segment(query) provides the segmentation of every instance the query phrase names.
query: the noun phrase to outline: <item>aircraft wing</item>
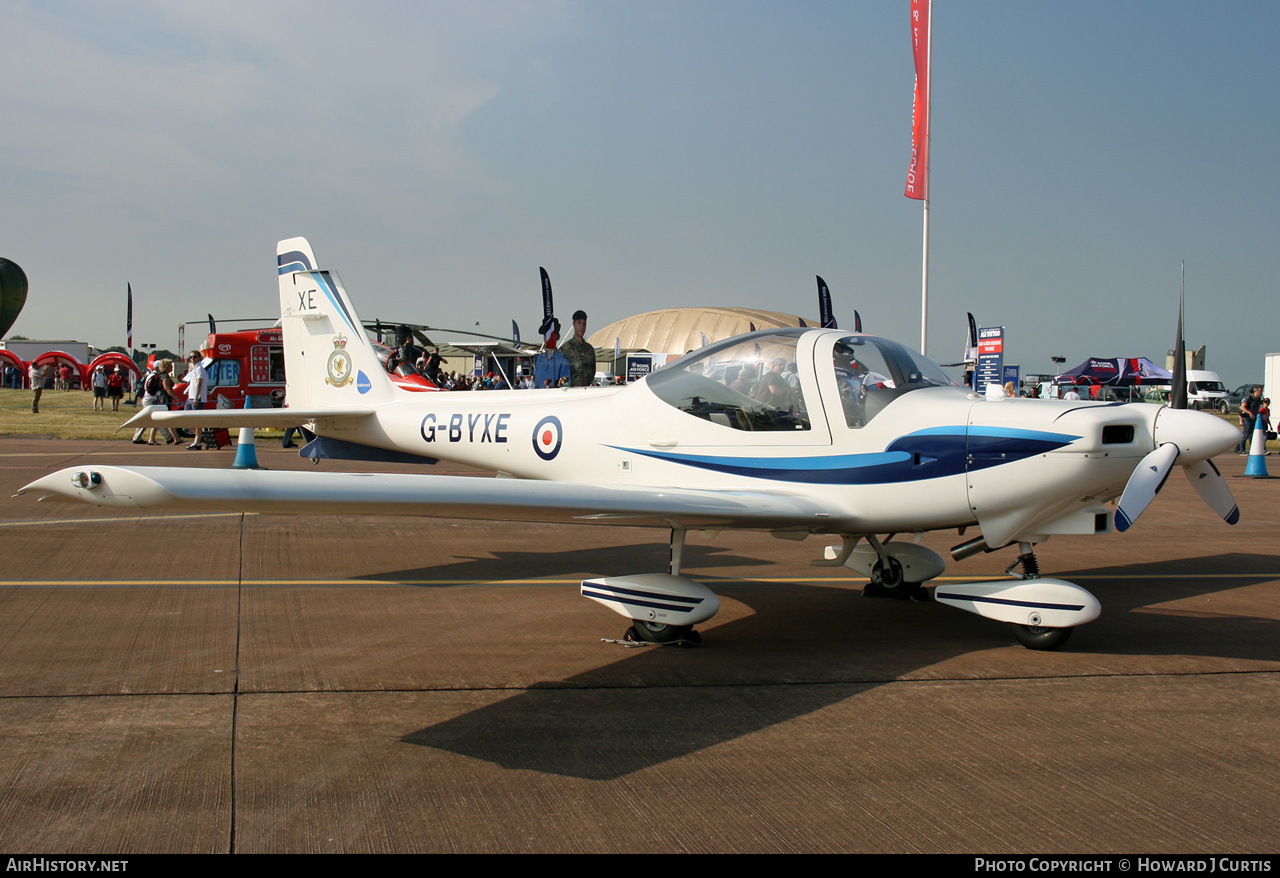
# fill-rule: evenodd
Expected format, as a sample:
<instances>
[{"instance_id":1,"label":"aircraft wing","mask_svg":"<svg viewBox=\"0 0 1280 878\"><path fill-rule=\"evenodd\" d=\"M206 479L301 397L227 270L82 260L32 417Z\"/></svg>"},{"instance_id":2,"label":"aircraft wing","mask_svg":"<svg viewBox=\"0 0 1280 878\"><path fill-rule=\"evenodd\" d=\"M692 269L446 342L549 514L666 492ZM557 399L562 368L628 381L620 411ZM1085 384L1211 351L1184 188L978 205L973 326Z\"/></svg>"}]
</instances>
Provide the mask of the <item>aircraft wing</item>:
<instances>
[{"instance_id":1,"label":"aircraft wing","mask_svg":"<svg viewBox=\"0 0 1280 878\"><path fill-rule=\"evenodd\" d=\"M364 514L646 526L824 531L839 524L835 517L807 498L780 492L752 490L710 490L679 488L642 488L484 477L375 473L323 473L185 468L104 466L61 470L23 487L18 494L35 493L42 500L76 501L115 508L213 510L268 513Z\"/></svg>"},{"instance_id":2,"label":"aircraft wing","mask_svg":"<svg viewBox=\"0 0 1280 878\"><path fill-rule=\"evenodd\" d=\"M243 427L282 428L295 426L312 421L365 417L374 413L371 407L355 407L347 409L327 409L311 411L302 409L284 408L214 409L183 411L172 411L163 406L156 405L146 407L118 429L180 426L194 428Z\"/></svg>"}]
</instances>

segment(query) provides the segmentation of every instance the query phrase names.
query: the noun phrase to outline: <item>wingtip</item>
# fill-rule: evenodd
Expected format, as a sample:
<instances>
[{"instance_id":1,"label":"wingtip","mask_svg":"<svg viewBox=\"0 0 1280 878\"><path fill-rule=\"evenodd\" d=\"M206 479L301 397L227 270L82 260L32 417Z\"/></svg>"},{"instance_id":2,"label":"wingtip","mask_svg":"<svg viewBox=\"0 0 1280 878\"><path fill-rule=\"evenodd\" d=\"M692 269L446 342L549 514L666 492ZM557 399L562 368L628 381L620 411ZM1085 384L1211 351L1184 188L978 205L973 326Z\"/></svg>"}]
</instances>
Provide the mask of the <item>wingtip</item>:
<instances>
[{"instance_id":1,"label":"wingtip","mask_svg":"<svg viewBox=\"0 0 1280 878\"><path fill-rule=\"evenodd\" d=\"M17 490L11 497L15 499L19 497L24 496L33 489L41 489L36 498L36 502L42 502L48 500L53 500L64 499L58 492L45 489L40 483L42 480L37 481L27 485Z\"/></svg>"}]
</instances>

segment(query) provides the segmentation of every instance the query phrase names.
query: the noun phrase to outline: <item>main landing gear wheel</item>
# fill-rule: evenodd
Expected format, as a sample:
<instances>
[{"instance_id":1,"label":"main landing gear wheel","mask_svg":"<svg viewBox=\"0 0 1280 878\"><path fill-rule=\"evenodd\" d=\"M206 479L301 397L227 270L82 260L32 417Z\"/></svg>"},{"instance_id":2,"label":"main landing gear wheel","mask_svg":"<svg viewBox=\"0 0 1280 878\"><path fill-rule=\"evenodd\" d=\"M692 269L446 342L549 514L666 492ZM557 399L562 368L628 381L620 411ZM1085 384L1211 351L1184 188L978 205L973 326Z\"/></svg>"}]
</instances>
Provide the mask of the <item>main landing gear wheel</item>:
<instances>
[{"instance_id":1,"label":"main landing gear wheel","mask_svg":"<svg viewBox=\"0 0 1280 878\"><path fill-rule=\"evenodd\" d=\"M1062 646L1069 638L1074 629L1070 627L1062 628L1053 628L1041 626L1011 624L1014 635L1021 645L1029 649L1046 651L1055 650Z\"/></svg>"},{"instance_id":2,"label":"main landing gear wheel","mask_svg":"<svg viewBox=\"0 0 1280 878\"><path fill-rule=\"evenodd\" d=\"M865 597L885 597L923 601L929 600L929 593L921 583L906 581L901 563L895 558L891 556L884 560L878 560L872 570L870 583L862 590Z\"/></svg>"},{"instance_id":3,"label":"main landing gear wheel","mask_svg":"<svg viewBox=\"0 0 1280 878\"><path fill-rule=\"evenodd\" d=\"M625 632L624 639L630 642L646 642L665 645L674 645L682 647L699 646L703 643L700 636L691 626L679 626L640 620L633 620L634 624Z\"/></svg>"}]
</instances>

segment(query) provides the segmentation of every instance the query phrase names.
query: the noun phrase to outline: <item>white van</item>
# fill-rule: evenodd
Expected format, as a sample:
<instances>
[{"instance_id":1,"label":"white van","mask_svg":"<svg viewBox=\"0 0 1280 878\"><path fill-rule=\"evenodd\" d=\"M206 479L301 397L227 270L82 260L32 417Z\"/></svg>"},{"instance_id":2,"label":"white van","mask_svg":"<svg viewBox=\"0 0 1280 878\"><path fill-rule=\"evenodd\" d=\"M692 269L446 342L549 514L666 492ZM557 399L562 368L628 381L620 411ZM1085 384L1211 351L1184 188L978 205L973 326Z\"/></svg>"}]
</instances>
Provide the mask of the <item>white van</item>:
<instances>
[{"instance_id":1,"label":"white van","mask_svg":"<svg viewBox=\"0 0 1280 878\"><path fill-rule=\"evenodd\" d=\"M1223 410L1228 395L1227 390L1216 372L1210 371L1188 370L1186 374L1187 384L1188 407L1193 409L1218 411Z\"/></svg>"}]
</instances>

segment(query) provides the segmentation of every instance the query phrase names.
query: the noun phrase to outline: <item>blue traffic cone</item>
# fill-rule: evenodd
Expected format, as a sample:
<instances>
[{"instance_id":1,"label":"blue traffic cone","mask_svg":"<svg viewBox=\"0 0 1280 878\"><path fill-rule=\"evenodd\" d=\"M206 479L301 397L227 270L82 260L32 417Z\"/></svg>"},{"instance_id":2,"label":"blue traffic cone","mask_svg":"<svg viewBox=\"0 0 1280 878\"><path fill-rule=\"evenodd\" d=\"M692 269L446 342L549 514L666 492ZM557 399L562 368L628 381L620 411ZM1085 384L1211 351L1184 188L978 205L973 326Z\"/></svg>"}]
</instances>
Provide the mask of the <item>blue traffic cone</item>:
<instances>
[{"instance_id":1,"label":"blue traffic cone","mask_svg":"<svg viewBox=\"0 0 1280 878\"><path fill-rule=\"evenodd\" d=\"M1244 475L1248 477L1261 478L1269 478L1265 462L1265 447L1267 438L1263 419L1259 416L1255 421L1255 428L1250 445L1250 451Z\"/></svg>"},{"instance_id":2,"label":"blue traffic cone","mask_svg":"<svg viewBox=\"0 0 1280 878\"><path fill-rule=\"evenodd\" d=\"M235 458L231 468L246 469L264 469L257 462L253 427L240 427ZM245 410L251 408L250 397L246 394L244 406Z\"/></svg>"}]
</instances>

